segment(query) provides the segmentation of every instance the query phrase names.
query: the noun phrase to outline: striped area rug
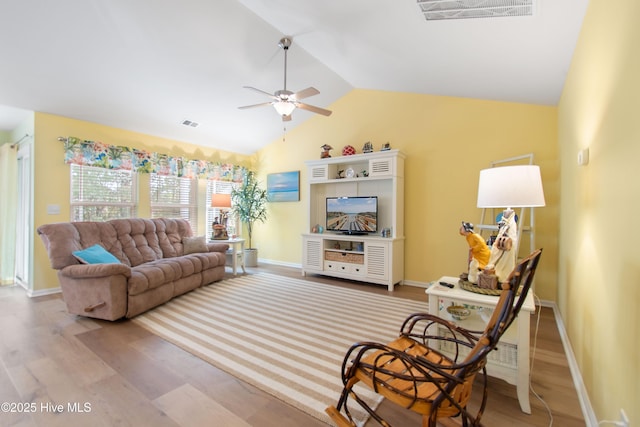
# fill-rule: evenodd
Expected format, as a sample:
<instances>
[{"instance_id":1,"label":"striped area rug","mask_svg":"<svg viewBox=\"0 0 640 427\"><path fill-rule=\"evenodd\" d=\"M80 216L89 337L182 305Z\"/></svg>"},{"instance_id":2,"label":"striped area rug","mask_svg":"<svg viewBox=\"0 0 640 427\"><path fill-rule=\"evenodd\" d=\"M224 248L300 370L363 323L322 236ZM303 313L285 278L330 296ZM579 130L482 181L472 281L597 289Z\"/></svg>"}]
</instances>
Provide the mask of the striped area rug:
<instances>
[{"instance_id":1,"label":"striped area rug","mask_svg":"<svg viewBox=\"0 0 640 427\"><path fill-rule=\"evenodd\" d=\"M134 318L133 321L194 355L327 423L332 424L324 411L327 406L336 404L342 388L340 376L341 365L346 352L353 343L360 341L388 342L396 338L403 320L411 313L427 311L427 302L414 301L349 289L266 273L261 273L226 280L198 289ZM357 413L363 425L368 415L354 407L352 413ZM369 401L375 406L379 401L378 395L370 394Z\"/></svg>"}]
</instances>

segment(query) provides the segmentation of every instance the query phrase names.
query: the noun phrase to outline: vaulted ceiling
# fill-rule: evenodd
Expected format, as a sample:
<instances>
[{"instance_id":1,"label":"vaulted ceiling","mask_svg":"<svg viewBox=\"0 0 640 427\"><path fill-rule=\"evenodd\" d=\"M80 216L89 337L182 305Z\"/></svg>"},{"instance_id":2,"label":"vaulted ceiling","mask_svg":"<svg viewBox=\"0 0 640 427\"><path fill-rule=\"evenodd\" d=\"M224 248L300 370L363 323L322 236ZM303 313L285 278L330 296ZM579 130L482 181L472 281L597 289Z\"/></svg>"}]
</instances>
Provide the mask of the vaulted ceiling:
<instances>
[{"instance_id":1,"label":"vaulted ceiling","mask_svg":"<svg viewBox=\"0 0 640 427\"><path fill-rule=\"evenodd\" d=\"M313 112L294 110L292 122L283 123L272 107L238 110L239 106L269 101L268 96L242 88L249 85L271 93L283 88L283 52L277 45L283 35L293 36L293 44L288 53L287 90L297 91L313 85L321 94L305 99L307 103L326 108L354 88L442 95L549 105L557 105L589 0L537 0L533 16L426 21L415 0L108 0L22 0L3 3L0 25L0 130L10 130L22 119L24 111L39 111L241 153L252 153L282 135L284 124L289 130L313 116ZM196 127L182 125L184 119L200 124ZM484 4L488 0L469 0Z\"/></svg>"}]
</instances>

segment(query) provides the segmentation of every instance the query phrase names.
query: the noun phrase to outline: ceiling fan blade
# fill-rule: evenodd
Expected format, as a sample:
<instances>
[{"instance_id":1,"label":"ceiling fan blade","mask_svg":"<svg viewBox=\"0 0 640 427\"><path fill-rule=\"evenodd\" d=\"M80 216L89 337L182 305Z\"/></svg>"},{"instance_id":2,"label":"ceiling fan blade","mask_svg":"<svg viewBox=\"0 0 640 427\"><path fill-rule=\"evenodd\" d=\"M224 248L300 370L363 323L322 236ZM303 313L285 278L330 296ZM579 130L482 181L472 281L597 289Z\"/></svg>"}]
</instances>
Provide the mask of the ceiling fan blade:
<instances>
[{"instance_id":1,"label":"ceiling fan blade","mask_svg":"<svg viewBox=\"0 0 640 427\"><path fill-rule=\"evenodd\" d=\"M269 93L260 89L254 88L256 87L247 86L243 86L243 88L249 89L259 93L264 94L272 98L276 98L273 93Z\"/></svg>"},{"instance_id":2,"label":"ceiling fan blade","mask_svg":"<svg viewBox=\"0 0 640 427\"><path fill-rule=\"evenodd\" d=\"M318 90L313 87L310 87L303 90L297 92L293 94L293 97L297 100L303 99L312 96L316 95L320 93Z\"/></svg>"},{"instance_id":3,"label":"ceiling fan blade","mask_svg":"<svg viewBox=\"0 0 640 427\"><path fill-rule=\"evenodd\" d=\"M311 105L302 103L298 103L295 105L299 108L313 112L319 114L326 116L330 116L332 113L332 111L318 107Z\"/></svg>"},{"instance_id":4,"label":"ceiling fan blade","mask_svg":"<svg viewBox=\"0 0 640 427\"><path fill-rule=\"evenodd\" d=\"M272 102L266 102L262 103L250 105L238 107L240 109L246 109L258 107L270 105L272 105Z\"/></svg>"}]
</instances>

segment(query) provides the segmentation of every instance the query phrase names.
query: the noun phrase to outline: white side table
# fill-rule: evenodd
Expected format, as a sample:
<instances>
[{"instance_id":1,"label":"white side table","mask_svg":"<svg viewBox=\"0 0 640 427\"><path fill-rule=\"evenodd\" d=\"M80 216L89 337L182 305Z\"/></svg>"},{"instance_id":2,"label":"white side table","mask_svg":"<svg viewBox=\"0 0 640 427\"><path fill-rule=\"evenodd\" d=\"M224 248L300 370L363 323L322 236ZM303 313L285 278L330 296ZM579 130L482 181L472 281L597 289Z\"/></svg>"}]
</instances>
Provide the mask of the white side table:
<instances>
[{"instance_id":1,"label":"white side table","mask_svg":"<svg viewBox=\"0 0 640 427\"><path fill-rule=\"evenodd\" d=\"M487 373L494 377L502 379L516 386L518 398L522 412L531 414L529 396L530 346L530 315L535 311L535 307L532 290L528 292L518 317L502 337L495 351L487 358ZM429 313L452 321L469 330L484 330L491 311L496 306L499 296L479 294L462 289L458 284L459 279L455 277L443 276L425 291L429 298ZM459 305L467 305L472 307L472 314L466 319L462 321L455 321L445 309L453 302ZM442 282L453 284L453 289L437 283ZM441 349L445 354L447 349Z\"/></svg>"},{"instance_id":2,"label":"white side table","mask_svg":"<svg viewBox=\"0 0 640 427\"><path fill-rule=\"evenodd\" d=\"M211 240L211 242L220 243L225 243L230 246L229 250L226 254L231 256L231 264L233 275L237 275L237 269L238 265L242 268L242 272L246 274L244 259L244 249L245 239L241 238L232 238L234 239L220 240Z\"/></svg>"}]
</instances>

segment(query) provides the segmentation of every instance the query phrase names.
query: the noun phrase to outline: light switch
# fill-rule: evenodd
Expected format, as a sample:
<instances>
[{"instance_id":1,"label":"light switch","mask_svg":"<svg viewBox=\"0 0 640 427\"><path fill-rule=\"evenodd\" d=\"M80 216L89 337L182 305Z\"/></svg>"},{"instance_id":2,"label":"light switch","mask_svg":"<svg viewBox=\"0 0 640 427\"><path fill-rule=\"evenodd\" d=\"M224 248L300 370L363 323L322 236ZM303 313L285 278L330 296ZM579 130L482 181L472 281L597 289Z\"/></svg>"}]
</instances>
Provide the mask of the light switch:
<instances>
[{"instance_id":1,"label":"light switch","mask_svg":"<svg viewBox=\"0 0 640 427\"><path fill-rule=\"evenodd\" d=\"M50 205L47 205L47 214L52 215L59 215L60 213L60 205L54 204Z\"/></svg>"},{"instance_id":2,"label":"light switch","mask_svg":"<svg viewBox=\"0 0 640 427\"><path fill-rule=\"evenodd\" d=\"M589 162L589 148L584 148L578 152L578 156L577 161L578 159L578 165L583 166L587 165Z\"/></svg>"}]
</instances>

